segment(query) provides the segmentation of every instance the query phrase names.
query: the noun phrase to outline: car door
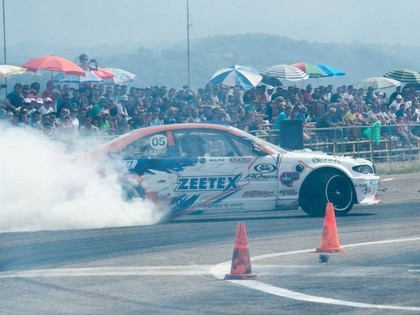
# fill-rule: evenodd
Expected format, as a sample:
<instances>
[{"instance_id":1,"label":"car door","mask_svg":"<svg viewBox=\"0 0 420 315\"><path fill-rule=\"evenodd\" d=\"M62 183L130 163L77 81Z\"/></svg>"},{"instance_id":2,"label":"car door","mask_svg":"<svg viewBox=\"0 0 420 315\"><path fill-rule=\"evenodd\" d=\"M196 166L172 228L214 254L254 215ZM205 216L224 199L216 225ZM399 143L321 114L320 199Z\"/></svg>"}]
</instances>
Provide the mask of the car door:
<instances>
[{"instance_id":1,"label":"car door","mask_svg":"<svg viewBox=\"0 0 420 315\"><path fill-rule=\"evenodd\" d=\"M180 202L181 208L188 212L213 210L230 211L237 209L249 209L254 210L273 209L275 205L278 183L277 160L276 156L268 155L254 149L252 143L223 131L207 129L179 130L173 132L173 140L180 153L180 159L192 162L193 163L180 163L185 166L178 171L177 181L174 192ZM183 155L183 140L195 137L201 138L205 149L196 156Z\"/></svg>"}]
</instances>

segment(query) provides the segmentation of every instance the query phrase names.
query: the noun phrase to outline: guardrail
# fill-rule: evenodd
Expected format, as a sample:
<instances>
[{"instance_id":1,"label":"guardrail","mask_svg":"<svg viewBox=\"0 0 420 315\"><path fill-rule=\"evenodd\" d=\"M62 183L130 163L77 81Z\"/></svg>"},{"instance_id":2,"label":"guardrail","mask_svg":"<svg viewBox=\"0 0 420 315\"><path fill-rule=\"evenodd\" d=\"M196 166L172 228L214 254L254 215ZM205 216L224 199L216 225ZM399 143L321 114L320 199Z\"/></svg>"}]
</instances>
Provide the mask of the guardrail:
<instances>
[{"instance_id":1,"label":"guardrail","mask_svg":"<svg viewBox=\"0 0 420 315\"><path fill-rule=\"evenodd\" d=\"M365 130L369 129L371 134L375 133L370 126L342 126L330 128L320 128L308 127L302 128L306 138L303 143L303 147L316 151L322 151L329 154L339 154L367 158L376 162L389 162L419 159L420 155L420 143L410 132L408 135L409 140L404 140L396 131L396 125L386 125L381 127L376 139L370 138L363 136ZM262 130L258 130L251 132L258 136L274 144L282 146L280 136L280 130L276 129L270 129L269 125ZM402 125L412 130L420 130L420 125ZM294 137L291 133L287 137Z\"/></svg>"}]
</instances>

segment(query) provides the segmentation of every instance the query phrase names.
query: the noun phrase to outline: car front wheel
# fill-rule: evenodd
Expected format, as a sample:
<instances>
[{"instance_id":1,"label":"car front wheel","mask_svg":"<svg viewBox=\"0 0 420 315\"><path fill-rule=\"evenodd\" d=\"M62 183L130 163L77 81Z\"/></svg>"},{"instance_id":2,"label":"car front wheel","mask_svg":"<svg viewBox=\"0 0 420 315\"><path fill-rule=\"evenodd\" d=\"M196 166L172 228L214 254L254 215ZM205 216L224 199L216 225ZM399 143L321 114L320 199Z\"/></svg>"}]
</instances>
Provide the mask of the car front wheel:
<instances>
[{"instance_id":1,"label":"car front wheel","mask_svg":"<svg viewBox=\"0 0 420 315\"><path fill-rule=\"evenodd\" d=\"M354 190L351 181L344 175L335 171L326 171L311 175L304 183L301 189L299 201L302 210L311 216L324 216L326 205L329 202L333 203L336 215L341 216L347 214L352 209L354 202Z\"/></svg>"}]
</instances>

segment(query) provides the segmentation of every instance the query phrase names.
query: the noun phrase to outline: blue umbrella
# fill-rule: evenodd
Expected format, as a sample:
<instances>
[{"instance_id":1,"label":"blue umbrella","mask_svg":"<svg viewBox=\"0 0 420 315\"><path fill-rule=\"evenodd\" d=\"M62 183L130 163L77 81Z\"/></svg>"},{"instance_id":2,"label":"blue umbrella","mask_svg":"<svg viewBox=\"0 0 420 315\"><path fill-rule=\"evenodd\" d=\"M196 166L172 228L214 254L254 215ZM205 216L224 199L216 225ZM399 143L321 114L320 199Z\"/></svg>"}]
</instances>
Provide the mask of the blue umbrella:
<instances>
[{"instance_id":1,"label":"blue umbrella","mask_svg":"<svg viewBox=\"0 0 420 315\"><path fill-rule=\"evenodd\" d=\"M257 86L262 79L262 75L259 74L258 71L250 67L237 65L235 65L230 67L217 70L214 74L210 80L211 83L224 85L234 87L251 88Z\"/></svg>"},{"instance_id":2,"label":"blue umbrella","mask_svg":"<svg viewBox=\"0 0 420 315\"><path fill-rule=\"evenodd\" d=\"M318 67L328 75L326 75L327 77L334 76L343 76L347 74L342 70L335 68L332 67L328 65L322 64L317 64Z\"/></svg>"}]
</instances>

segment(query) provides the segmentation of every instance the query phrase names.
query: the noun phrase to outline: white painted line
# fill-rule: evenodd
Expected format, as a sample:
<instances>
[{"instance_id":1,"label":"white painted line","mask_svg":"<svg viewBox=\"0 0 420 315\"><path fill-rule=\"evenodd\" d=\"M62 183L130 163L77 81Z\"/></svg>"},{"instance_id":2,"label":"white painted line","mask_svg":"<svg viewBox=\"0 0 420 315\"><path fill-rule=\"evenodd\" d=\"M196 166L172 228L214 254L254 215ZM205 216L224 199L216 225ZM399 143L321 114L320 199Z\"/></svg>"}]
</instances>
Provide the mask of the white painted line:
<instances>
[{"instance_id":1,"label":"white painted line","mask_svg":"<svg viewBox=\"0 0 420 315\"><path fill-rule=\"evenodd\" d=\"M241 280L228 280L228 281L253 289L261 291L272 294L277 296L286 297L291 299L309 302L326 304L346 306L361 308L385 309L392 310L420 311L420 307L412 307L408 306L406 307L402 306L384 305L373 304L354 302L342 300L323 297L309 295L274 286L257 281L253 280L239 281Z\"/></svg>"},{"instance_id":2,"label":"white painted line","mask_svg":"<svg viewBox=\"0 0 420 315\"><path fill-rule=\"evenodd\" d=\"M42 277L69 277L92 276L186 276L207 275L211 275L211 268L214 265L186 265L184 266L152 266L130 267L102 267L80 268L69 268L47 269L38 269L22 271L4 272L0 272L0 278L19 278Z\"/></svg>"},{"instance_id":3,"label":"white painted line","mask_svg":"<svg viewBox=\"0 0 420 315\"><path fill-rule=\"evenodd\" d=\"M420 307L386 305L362 303L310 295L305 294L283 288L277 287L255 280L225 280L240 285L256 290L282 297L316 303L348 306L360 308L385 309L394 310L415 311L420 313ZM404 242L419 241L420 237L412 237L410 238L406 238L389 240L366 242L344 245L344 247L353 247L377 245ZM314 249L310 249L306 250L292 251L287 252L275 253L257 256L251 258L251 261L257 261L263 259L283 256L314 252ZM229 272L229 267L232 262L226 261L228 262L223 262L215 266L212 270L213 274L216 278L223 279L225 274Z\"/></svg>"}]
</instances>

